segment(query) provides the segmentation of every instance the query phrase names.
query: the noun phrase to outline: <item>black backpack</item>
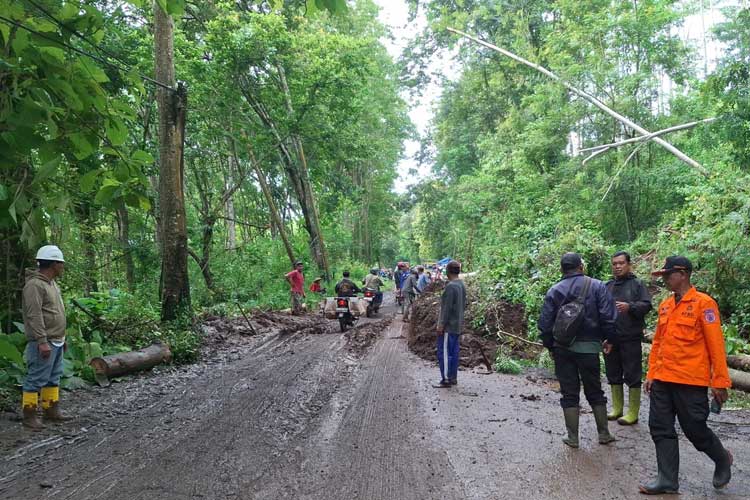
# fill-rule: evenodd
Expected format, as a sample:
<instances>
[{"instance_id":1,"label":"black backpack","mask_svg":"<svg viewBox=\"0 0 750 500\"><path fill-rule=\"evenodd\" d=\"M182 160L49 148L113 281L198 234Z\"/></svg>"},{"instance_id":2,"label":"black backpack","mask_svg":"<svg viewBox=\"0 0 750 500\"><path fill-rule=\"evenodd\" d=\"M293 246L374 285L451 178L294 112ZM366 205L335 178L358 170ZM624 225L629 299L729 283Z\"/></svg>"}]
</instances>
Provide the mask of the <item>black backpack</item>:
<instances>
[{"instance_id":1,"label":"black backpack","mask_svg":"<svg viewBox=\"0 0 750 500\"><path fill-rule=\"evenodd\" d=\"M585 302L592 279L584 275L584 283L578 296L573 300L562 305L557 312L553 328L553 337L556 344L565 347L569 347L575 342L577 334L584 320Z\"/></svg>"}]
</instances>

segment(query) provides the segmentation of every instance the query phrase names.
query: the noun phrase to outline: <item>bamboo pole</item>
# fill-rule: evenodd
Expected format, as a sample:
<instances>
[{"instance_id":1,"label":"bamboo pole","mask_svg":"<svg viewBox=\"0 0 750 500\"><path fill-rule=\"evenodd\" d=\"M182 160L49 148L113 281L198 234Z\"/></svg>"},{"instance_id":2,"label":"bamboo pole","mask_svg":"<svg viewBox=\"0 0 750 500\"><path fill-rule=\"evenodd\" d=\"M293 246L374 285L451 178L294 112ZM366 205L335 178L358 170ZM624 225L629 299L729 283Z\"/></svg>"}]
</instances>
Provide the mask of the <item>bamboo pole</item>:
<instances>
[{"instance_id":1,"label":"bamboo pole","mask_svg":"<svg viewBox=\"0 0 750 500\"><path fill-rule=\"evenodd\" d=\"M620 122L643 135L650 135L648 131L628 118L618 113L607 106L597 98L575 87L558 76L545 68L529 61L513 53L477 38L462 31L450 27L446 29L451 32L504 55L512 59L536 70L560 83L569 90L597 107ZM672 145L659 137L655 137L652 139L682 161L699 171L703 176L708 176L708 173L702 165L689 157Z\"/></svg>"},{"instance_id":2,"label":"bamboo pole","mask_svg":"<svg viewBox=\"0 0 750 500\"><path fill-rule=\"evenodd\" d=\"M711 123L717 119L713 117L705 119L675 126L660 130L644 136L639 136L624 140L608 144L594 146L594 147L579 149L579 152L598 151L604 149L609 149L632 143L651 140L655 137L676 131L687 129L702 124Z\"/></svg>"}]
</instances>

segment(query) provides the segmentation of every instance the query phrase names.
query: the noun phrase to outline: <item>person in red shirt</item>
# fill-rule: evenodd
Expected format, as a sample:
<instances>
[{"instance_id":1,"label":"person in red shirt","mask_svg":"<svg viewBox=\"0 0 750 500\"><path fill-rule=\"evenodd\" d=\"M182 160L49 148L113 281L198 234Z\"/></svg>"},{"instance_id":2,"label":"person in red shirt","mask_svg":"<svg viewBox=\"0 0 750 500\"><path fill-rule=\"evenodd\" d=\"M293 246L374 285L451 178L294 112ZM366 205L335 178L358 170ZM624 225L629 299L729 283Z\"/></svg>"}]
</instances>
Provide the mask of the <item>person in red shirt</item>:
<instances>
[{"instance_id":1,"label":"person in red shirt","mask_svg":"<svg viewBox=\"0 0 750 500\"><path fill-rule=\"evenodd\" d=\"M312 284L310 285L309 290L314 293L324 294L326 291L326 289L321 287L321 282L323 278L322 275L321 277L315 278Z\"/></svg>"},{"instance_id":2,"label":"person in red shirt","mask_svg":"<svg viewBox=\"0 0 750 500\"><path fill-rule=\"evenodd\" d=\"M306 296L304 288L304 283L303 264L301 261L297 261L294 266L294 270L286 274L286 280L289 282L290 286L292 314L295 315L301 314L303 301Z\"/></svg>"}]
</instances>

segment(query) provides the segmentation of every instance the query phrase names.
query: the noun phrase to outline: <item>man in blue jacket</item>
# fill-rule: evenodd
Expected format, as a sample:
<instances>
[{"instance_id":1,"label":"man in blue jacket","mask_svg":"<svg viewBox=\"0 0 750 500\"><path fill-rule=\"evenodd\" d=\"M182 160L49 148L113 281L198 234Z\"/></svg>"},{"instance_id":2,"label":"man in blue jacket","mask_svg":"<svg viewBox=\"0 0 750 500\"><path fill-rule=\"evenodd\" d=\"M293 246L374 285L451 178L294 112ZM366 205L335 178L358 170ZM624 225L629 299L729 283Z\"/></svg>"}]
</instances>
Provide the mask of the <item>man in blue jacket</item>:
<instances>
[{"instance_id":1,"label":"man in blue jacket","mask_svg":"<svg viewBox=\"0 0 750 500\"><path fill-rule=\"evenodd\" d=\"M578 433L579 419L579 394L582 381L586 398L590 405L596 421L599 444L609 444L615 440L608 430L607 401L601 386L599 355L604 345L606 352L611 346L604 341L615 338L615 320L617 315L613 299L602 282L584 275L582 257L576 253L565 253L561 259L562 279L547 291L538 324L543 345L549 349L555 363L555 372L561 387L561 403L568 435L562 442L576 449L579 445ZM553 339L553 330L559 309L564 305L575 300L584 288L586 280L591 280L584 301L583 318L576 333L574 342L567 346L560 345Z\"/></svg>"}]
</instances>

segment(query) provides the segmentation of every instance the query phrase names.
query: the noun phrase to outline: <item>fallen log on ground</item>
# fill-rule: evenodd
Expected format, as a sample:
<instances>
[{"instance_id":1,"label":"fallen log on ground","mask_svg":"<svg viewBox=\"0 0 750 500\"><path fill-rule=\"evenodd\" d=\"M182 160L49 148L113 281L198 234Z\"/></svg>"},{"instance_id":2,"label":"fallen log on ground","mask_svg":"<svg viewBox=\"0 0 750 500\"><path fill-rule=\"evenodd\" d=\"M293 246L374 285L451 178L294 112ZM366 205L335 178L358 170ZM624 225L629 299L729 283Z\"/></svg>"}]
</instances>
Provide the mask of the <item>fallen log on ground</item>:
<instances>
[{"instance_id":1,"label":"fallen log on ground","mask_svg":"<svg viewBox=\"0 0 750 500\"><path fill-rule=\"evenodd\" d=\"M103 357L98 357L91 359L89 363L95 371L97 381L102 385L107 385L110 378L149 369L163 362L170 362L172 355L168 345L161 343L156 343L141 350L120 353Z\"/></svg>"},{"instance_id":2,"label":"fallen log on ground","mask_svg":"<svg viewBox=\"0 0 750 500\"><path fill-rule=\"evenodd\" d=\"M750 355L727 355L727 363L729 367L734 369L743 371L750 372Z\"/></svg>"},{"instance_id":3,"label":"fallen log on ground","mask_svg":"<svg viewBox=\"0 0 750 500\"><path fill-rule=\"evenodd\" d=\"M729 373L732 384L732 389L736 390L740 390L746 392L750 392L750 373L745 372L729 368Z\"/></svg>"}]
</instances>

